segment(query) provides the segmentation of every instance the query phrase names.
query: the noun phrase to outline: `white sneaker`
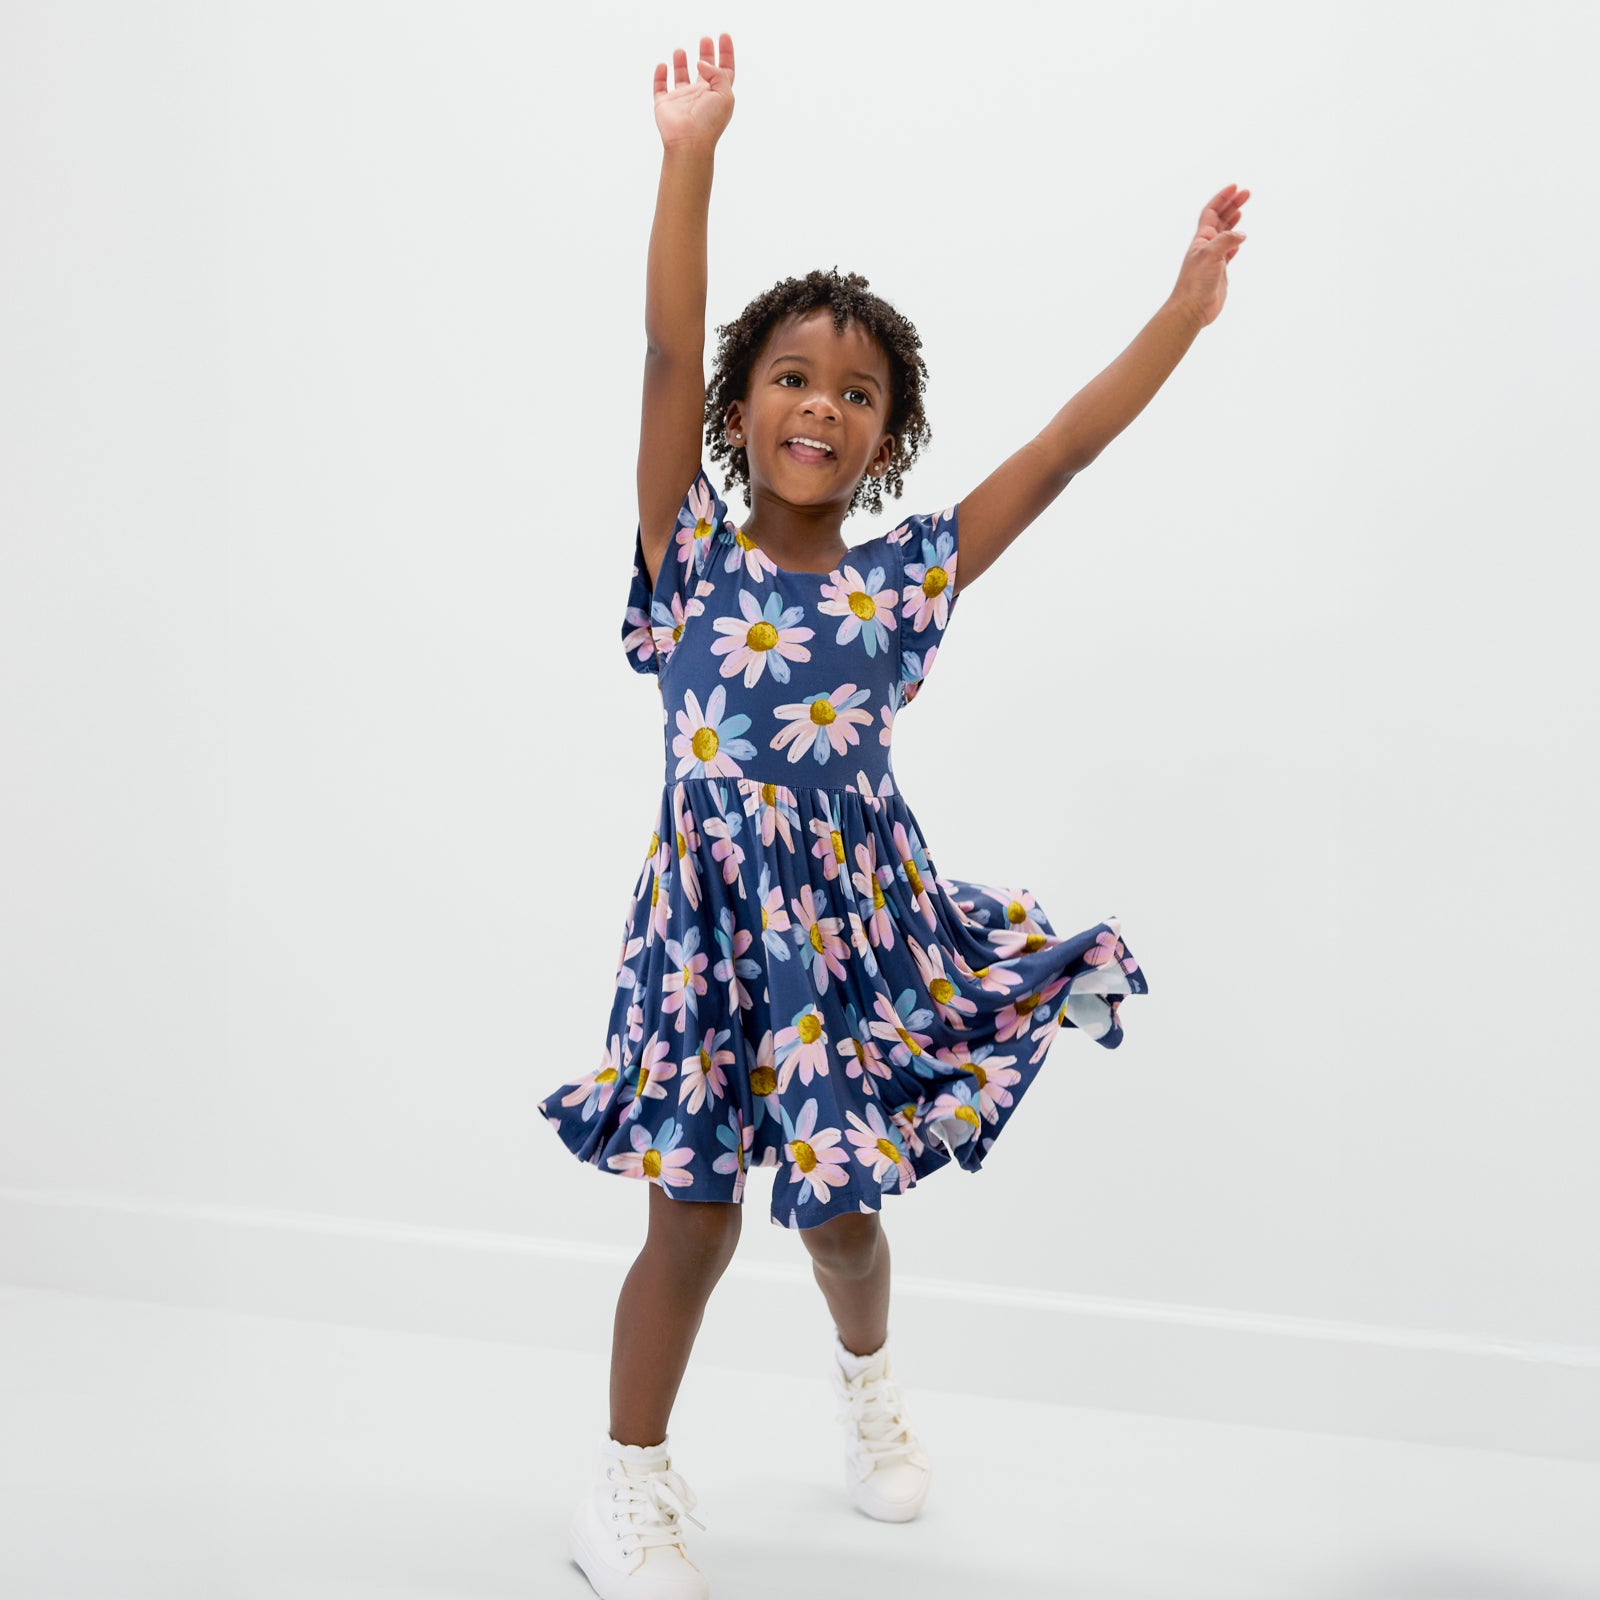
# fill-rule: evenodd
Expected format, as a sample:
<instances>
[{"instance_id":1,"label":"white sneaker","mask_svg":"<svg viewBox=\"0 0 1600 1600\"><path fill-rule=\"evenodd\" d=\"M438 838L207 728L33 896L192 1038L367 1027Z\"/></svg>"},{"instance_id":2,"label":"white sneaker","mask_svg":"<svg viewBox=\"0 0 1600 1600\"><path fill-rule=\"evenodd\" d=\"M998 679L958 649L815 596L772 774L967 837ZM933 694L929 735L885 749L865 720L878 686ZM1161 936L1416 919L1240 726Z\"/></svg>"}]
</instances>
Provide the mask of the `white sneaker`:
<instances>
[{"instance_id":1,"label":"white sneaker","mask_svg":"<svg viewBox=\"0 0 1600 1600\"><path fill-rule=\"evenodd\" d=\"M878 1520L905 1521L915 1518L923 1506L931 1478L931 1466L906 1412L903 1394L889 1376L889 1346L887 1340L855 1378L848 1377L843 1360L858 1361L844 1347L835 1332L832 1386L842 1405L835 1415L846 1426L846 1486L853 1504Z\"/></svg>"},{"instance_id":2,"label":"white sneaker","mask_svg":"<svg viewBox=\"0 0 1600 1600\"><path fill-rule=\"evenodd\" d=\"M690 1513L697 1500L684 1479L671 1469L666 1440L652 1448L619 1444L608 1435L602 1447L599 1476L569 1523L569 1549L600 1600L709 1600L709 1583L685 1551L679 1515L705 1529Z\"/></svg>"}]
</instances>

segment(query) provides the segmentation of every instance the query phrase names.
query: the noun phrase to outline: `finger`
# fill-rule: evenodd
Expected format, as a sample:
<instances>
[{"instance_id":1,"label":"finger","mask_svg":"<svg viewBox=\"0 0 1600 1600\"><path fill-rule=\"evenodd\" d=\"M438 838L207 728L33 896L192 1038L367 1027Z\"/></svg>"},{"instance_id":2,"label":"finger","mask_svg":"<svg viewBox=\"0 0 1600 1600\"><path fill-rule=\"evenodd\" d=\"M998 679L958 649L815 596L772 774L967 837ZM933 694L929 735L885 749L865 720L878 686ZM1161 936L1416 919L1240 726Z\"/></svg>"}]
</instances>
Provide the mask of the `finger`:
<instances>
[{"instance_id":1,"label":"finger","mask_svg":"<svg viewBox=\"0 0 1600 1600\"><path fill-rule=\"evenodd\" d=\"M1236 185L1230 184L1213 196L1202 209L1202 218L1208 210L1220 212L1231 202Z\"/></svg>"},{"instance_id":2,"label":"finger","mask_svg":"<svg viewBox=\"0 0 1600 1600\"><path fill-rule=\"evenodd\" d=\"M674 80L675 86L680 87L686 84L689 78L686 51L678 48L674 53Z\"/></svg>"},{"instance_id":3,"label":"finger","mask_svg":"<svg viewBox=\"0 0 1600 1600\"><path fill-rule=\"evenodd\" d=\"M708 36L701 36L700 41L699 57L701 61L715 64L715 53L712 39Z\"/></svg>"},{"instance_id":4,"label":"finger","mask_svg":"<svg viewBox=\"0 0 1600 1600\"><path fill-rule=\"evenodd\" d=\"M729 33L723 32L719 38L720 62L723 69L727 71L731 83L734 73L734 53L733 42Z\"/></svg>"},{"instance_id":5,"label":"finger","mask_svg":"<svg viewBox=\"0 0 1600 1600\"><path fill-rule=\"evenodd\" d=\"M668 69L666 63L657 63L654 70L653 91L655 97L659 98L667 94L667 79Z\"/></svg>"}]
</instances>

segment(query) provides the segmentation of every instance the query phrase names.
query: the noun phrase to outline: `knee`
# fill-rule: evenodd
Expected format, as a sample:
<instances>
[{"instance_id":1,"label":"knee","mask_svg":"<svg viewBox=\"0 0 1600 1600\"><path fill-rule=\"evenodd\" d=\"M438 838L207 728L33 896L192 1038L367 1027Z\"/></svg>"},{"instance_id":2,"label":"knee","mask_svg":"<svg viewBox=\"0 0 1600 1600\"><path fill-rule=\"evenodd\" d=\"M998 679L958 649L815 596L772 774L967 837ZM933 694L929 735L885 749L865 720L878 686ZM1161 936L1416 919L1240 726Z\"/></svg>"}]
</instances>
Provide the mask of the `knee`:
<instances>
[{"instance_id":1,"label":"knee","mask_svg":"<svg viewBox=\"0 0 1600 1600\"><path fill-rule=\"evenodd\" d=\"M673 1200L653 1190L648 1242L672 1256L675 1270L716 1280L731 1261L740 1235L743 1208L737 1203Z\"/></svg>"},{"instance_id":2,"label":"knee","mask_svg":"<svg viewBox=\"0 0 1600 1600\"><path fill-rule=\"evenodd\" d=\"M879 1217L858 1214L838 1217L826 1223L802 1231L801 1236L815 1263L834 1275L844 1277L864 1277L872 1271L878 1260L878 1253L885 1243Z\"/></svg>"}]
</instances>

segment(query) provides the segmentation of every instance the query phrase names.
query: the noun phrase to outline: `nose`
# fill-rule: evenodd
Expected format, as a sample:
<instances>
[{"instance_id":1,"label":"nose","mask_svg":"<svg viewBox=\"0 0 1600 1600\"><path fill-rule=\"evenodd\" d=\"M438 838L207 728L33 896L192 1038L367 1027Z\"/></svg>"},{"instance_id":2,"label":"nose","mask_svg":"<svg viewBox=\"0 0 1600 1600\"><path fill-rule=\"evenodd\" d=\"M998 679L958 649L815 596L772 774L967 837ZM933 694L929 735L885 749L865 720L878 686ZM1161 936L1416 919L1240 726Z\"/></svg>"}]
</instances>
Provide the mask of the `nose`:
<instances>
[{"instance_id":1,"label":"nose","mask_svg":"<svg viewBox=\"0 0 1600 1600\"><path fill-rule=\"evenodd\" d=\"M825 391L812 390L803 406L803 411L810 414L818 414L837 419L840 413L838 408Z\"/></svg>"}]
</instances>

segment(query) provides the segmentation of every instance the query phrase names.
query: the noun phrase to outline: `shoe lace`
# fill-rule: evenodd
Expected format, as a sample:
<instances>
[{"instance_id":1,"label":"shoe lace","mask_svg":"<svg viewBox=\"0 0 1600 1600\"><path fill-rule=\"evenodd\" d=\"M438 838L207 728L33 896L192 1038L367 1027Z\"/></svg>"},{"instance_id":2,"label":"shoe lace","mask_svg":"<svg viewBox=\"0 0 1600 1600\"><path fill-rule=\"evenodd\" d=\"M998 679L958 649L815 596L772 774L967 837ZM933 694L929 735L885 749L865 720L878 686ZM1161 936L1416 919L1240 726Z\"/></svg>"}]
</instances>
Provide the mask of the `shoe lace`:
<instances>
[{"instance_id":1,"label":"shoe lace","mask_svg":"<svg viewBox=\"0 0 1600 1600\"><path fill-rule=\"evenodd\" d=\"M682 1546L683 1531L677 1520L680 1515L705 1532L705 1524L691 1514L698 1500L684 1479L677 1471L657 1468L640 1475L617 1469L613 1499L618 1502L621 1515L630 1521L629 1535L635 1545L641 1548L668 1545Z\"/></svg>"},{"instance_id":2,"label":"shoe lace","mask_svg":"<svg viewBox=\"0 0 1600 1600\"><path fill-rule=\"evenodd\" d=\"M853 1446L858 1456L872 1467L909 1456L920 1444L904 1412L904 1398L897 1384L888 1378L867 1376L852 1380L841 1374L839 1385L843 1404L836 1414L836 1420L851 1422L855 1435Z\"/></svg>"}]
</instances>

